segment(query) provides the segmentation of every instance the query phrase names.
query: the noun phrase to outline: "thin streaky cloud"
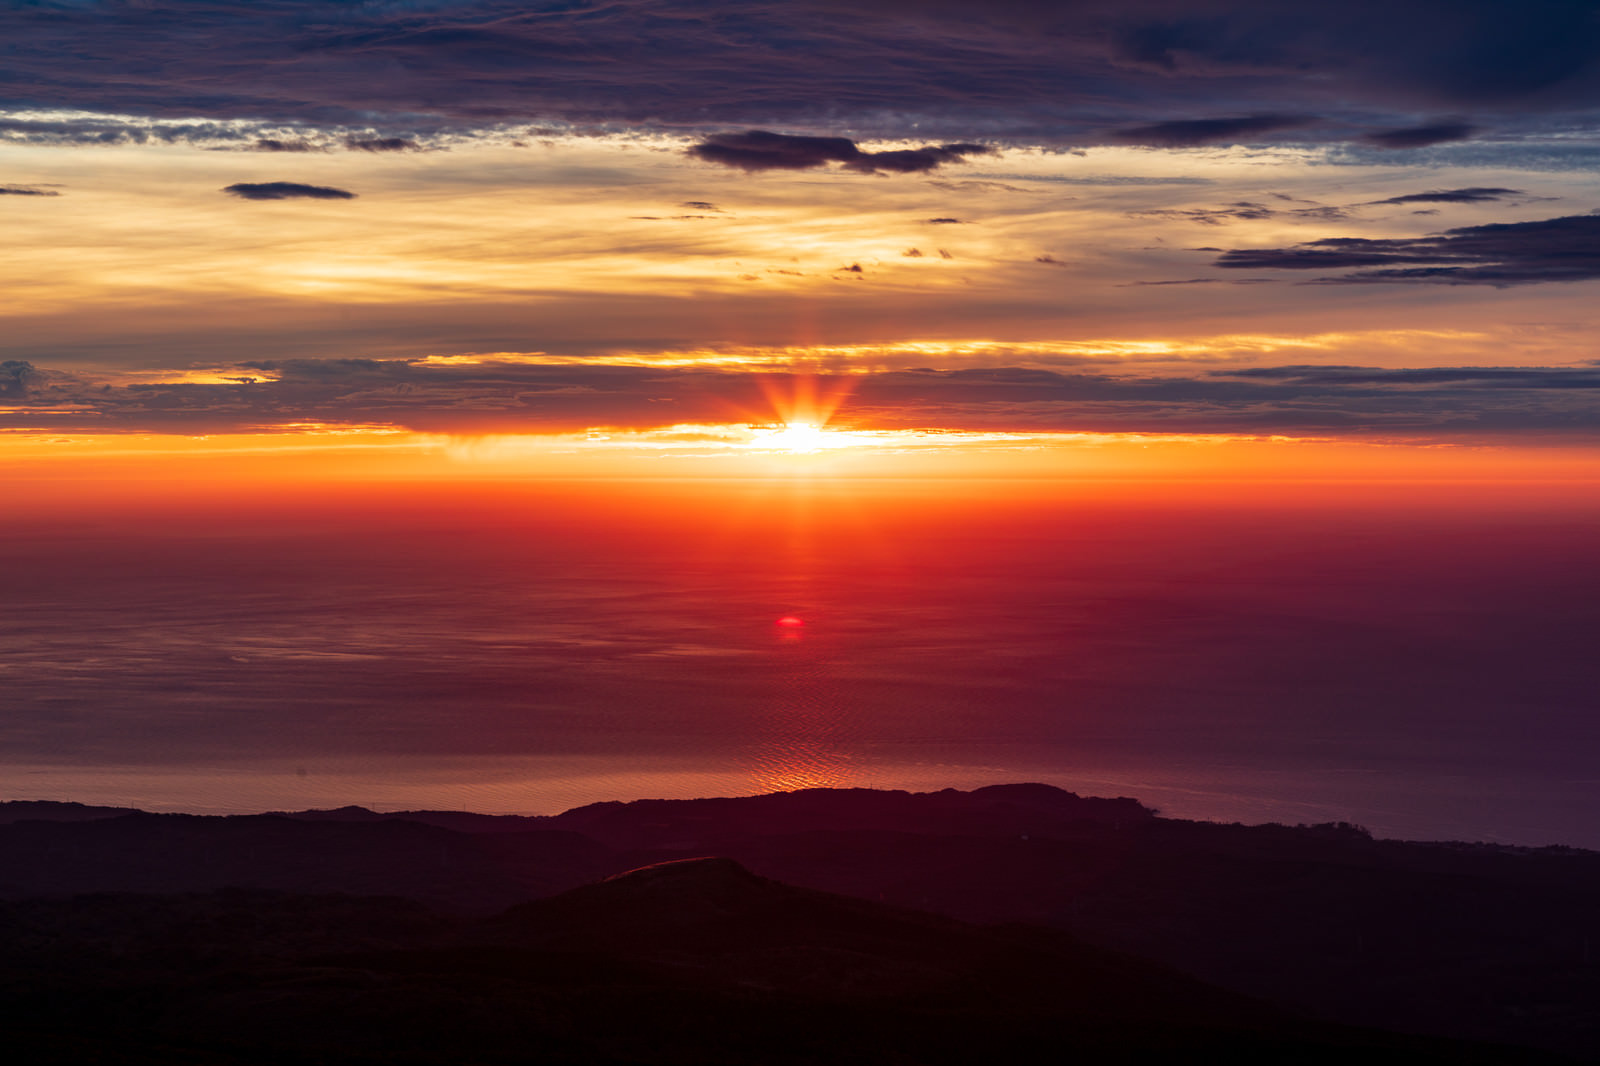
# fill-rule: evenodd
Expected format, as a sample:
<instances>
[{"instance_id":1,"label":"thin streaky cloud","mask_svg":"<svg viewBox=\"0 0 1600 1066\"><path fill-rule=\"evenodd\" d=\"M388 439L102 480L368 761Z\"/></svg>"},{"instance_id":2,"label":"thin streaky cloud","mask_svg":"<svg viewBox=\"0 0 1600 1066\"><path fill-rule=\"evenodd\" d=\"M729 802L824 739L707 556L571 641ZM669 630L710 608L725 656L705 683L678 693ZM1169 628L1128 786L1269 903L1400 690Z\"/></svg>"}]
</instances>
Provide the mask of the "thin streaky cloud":
<instances>
[{"instance_id":1,"label":"thin streaky cloud","mask_svg":"<svg viewBox=\"0 0 1600 1066\"><path fill-rule=\"evenodd\" d=\"M1525 195L1522 190L1497 187L1469 187L1446 190L1436 190L1419 193L1400 195L1379 200L1365 201L1365 205L1400 205L1416 203L1481 203L1499 201L1511 197Z\"/></svg>"}]
</instances>

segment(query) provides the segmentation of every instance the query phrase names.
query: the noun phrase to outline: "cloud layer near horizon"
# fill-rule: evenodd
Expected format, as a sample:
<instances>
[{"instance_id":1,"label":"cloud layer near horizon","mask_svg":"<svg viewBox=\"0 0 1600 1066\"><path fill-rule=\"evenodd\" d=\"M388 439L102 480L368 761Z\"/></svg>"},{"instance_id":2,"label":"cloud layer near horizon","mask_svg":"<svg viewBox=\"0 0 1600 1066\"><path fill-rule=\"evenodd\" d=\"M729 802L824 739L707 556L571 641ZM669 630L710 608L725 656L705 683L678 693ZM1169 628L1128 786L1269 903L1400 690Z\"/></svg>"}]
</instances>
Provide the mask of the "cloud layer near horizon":
<instances>
[{"instance_id":1,"label":"cloud layer near horizon","mask_svg":"<svg viewBox=\"0 0 1600 1066\"><path fill-rule=\"evenodd\" d=\"M1592 432L1589 396L1566 370L1591 357L1587 282L1600 279L1600 219L1590 174L1600 154L1600 3L1572 0L1367 0L1290 10L1275 0L875 0L612 0L608 1L52 0L0 13L0 197L13 253L0 278L13 300L0 313L0 357L45 368L3 379L11 427L228 433L298 422L375 423L449 432L549 431L763 418L755 365L855 370L848 416L879 427L1096 431L1403 433ZM1493 363L1528 377L1401 378L1402 369ZM1270 372L1314 359L1379 368L1371 379ZM1193 340L1250 335L1264 341L1217 352ZM550 359L548 364L475 362L485 353ZM195 384L214 368L245 383Z\"/></svg>"},{"instance_id":2,"label":"cloud layer near horizon","mask_svg":"<svg viewBox=\"0 0 1600 1066\"><path fill-rule=\"evenodd\" d=\"M855 428L967 431L1295 435L1402 438L1420 434L1478 441L1532 435L1590 435L1600 427L1600 367L1439 367L1418 369L1345 366L1282 366L1220 370L1191 377L998 368L896 371L800 378L793 374L631 366L504 363L444 366L396 360L295 360L245 363L225 382L103 385L13 361L0 370L7 406L0 414L0 427L59 433L285 433L307 424L387 425L415 431L453 434L572 433L601 428L649 430L684 424L763 423L779 419L770 397L808 392L845 395L833 423Z\"/></svg>"}]
</instances>

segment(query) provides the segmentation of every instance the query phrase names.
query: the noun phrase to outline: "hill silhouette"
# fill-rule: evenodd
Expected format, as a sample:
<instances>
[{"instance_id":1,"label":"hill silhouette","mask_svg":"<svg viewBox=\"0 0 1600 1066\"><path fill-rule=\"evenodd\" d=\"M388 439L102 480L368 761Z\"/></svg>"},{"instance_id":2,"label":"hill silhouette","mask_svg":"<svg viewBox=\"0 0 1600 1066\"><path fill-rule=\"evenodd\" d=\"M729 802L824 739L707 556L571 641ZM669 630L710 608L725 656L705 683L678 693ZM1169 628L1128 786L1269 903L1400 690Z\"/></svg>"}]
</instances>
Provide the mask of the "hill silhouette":
<instances>
[{"instance_id":1,"label":"hill silhouette","mask_svg":"<svg viewBox=\"0 0 1600 1066\"><path fill-rule=\"evenodd\" d=\"M1404 1036L1312 1021L1056 931L1018 926L990 927L782 884L753 874L728 858L710 857L652 865L476 921L437 915L404 900L230 892L180 896L105 895L0 906L6 941L0 987L14 1019L7 1043L32 1063L279 1062L434 1064L456 1063L759 1064L1010 1062L1046 1052L1098 1063L1156 1063L1199 1056L1243 1063L1520 1063L1540 1060L1526 1051Z\"/></svg>"},{"instance_id":2,"label":"hill silhouette","mask_svg":"<svg viewBox=\"0 0 1600 1066\"><path fill-rule=\"evenodd\" d=\"M669 997L757 997L779 1014L816 997L865 1017L886 1007L843 989L893 991L890 1014L943 998L941 1010L1003 1011L1027 1003L1041 1025L1087 1025L1029 995L1110 960L1151 959L1147 993L1112 996L1117 1003L1166 1003L1155 1027L1200 1039L1178 1002L1257 1003L1232 1031L1304 1039L1260 1020L1267 1001L1280 1018L1313 1018L1437 1037L1506 1044L1600 1062L1600 853L1374 840L1354 826L1241 826L1166 820L1131 800L1093 800L1039 784L929 793L817 790L745 798L596 804L544 819L417 811L387 816L360 808L227 818L113 813L91 820L31 820L0 824L0 899L8 914L54 915L63 942L80 943L85 960L103 956L106 897L69 900L71 893L161 893L204 910L227 898L325 899L330 892L392 898L370 904L373 916L413 915L405 936L344 937L379 920L321 919L306 911L299 940L274 933L239 957L302 960L367 954L359 971L409 980L532 981L561 989L585 973L591 989L653 989ZM850 906L869 907L879 949L827 939L850 926ZM182 941L226 943L255 904L240 907ZM1005 954L1022 945L1066 953L1072 963ZM1079 981L1071 1002L1088 1003L1110 977ZM1030 927L1027 933L982 932L939 922ZM111 925L124 930L155 920L153 905ZM147 962L177 941L166 934L139 956ZM938 965L911 948L937 944ZM1127 1019L1108 1003L1097 1016ZM1213 1021L1234 1008L1206 1008Z\"/></svg>"}]
</instances>

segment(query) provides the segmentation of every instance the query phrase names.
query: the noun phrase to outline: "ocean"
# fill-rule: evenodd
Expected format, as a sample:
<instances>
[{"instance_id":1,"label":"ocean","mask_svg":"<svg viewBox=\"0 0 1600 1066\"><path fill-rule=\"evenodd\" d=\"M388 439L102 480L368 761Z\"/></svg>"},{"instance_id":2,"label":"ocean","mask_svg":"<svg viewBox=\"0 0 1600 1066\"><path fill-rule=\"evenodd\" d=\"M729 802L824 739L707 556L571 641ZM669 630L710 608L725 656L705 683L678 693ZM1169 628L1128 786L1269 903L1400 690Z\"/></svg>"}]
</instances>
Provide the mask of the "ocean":
<instances>
[{"instance_id":1,"label":"ocean","mask_svg":"<svg viewBox=\"0 0 1600 1066\"><path fill-rule=\"evenodd\" d=\"M945 788L1033 780L1091 795L1129 795L1176 817L1252 822L1358 822L1380 836L1600 847L1600 565L1600 496L1585 485L787 481L452 482L280 488L259 496L188 489L20 506L0 520L8 567L0 581L0 798L64 800L210 813L344 806L548 813L598 800L742 794L803 787Z\"/></svg>"}]
</instances>

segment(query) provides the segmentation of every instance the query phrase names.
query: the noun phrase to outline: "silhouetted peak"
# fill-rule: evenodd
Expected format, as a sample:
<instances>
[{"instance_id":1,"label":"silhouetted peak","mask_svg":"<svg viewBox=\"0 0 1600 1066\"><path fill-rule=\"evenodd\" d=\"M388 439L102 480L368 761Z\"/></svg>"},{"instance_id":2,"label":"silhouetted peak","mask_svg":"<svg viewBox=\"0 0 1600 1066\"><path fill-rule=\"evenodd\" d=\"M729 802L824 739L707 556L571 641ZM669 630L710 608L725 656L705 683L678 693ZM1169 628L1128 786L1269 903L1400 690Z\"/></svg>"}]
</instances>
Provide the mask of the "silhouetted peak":
<instances>
[{"instance_id":1,"label":"silhouetted peak","mask_svg":"<svg viewBox=\"0 0 1600 1066\"><path fill-rule=\"evenodd\" d=\"M726 884L753 885L766 882L730 857L708 856L665 861L627 871L605 878L602 883L637 886L640 890L650 890L677 885L719 885Z\"/></svg>"},{"instance_id":2,"label":"silhouetted peak","mask_svg":"<svg viewBox=\"0 0 1600 1066\"><path fill-rule=\"evenodd\" d=\"M1076 801L1082 799L1079 795L1052 785L1034 782L1023 782L985 786L972 790L972 795L990 798L1016 800L1034 803L1045 802Z\"/></svg>"},{"instance_id":3,"label":"silhouetted peak","mask_svg":"<svg viewBox=\"0 0 1600 1066\"><path fill-rule=\"evenodd\" d=\"M768 905L774 899L802 891L754 874L733 859L724 857L698 857L654 864L622 873L573 892L606 907L625 907L637 915L649 914L672 924L703 921Z\"/></svg>"},{"instance_id":4,"label":"silhouetted peak","mask_svg":"<svg viewBox=\"0 0 1600 1066\"><path fill-rule=\"evenodd\" d=\"M1155 812L1130 798L1090 799L1047 784L998 785L967 792L951 789L925 793L892 790L816 788L751 796L676 800L641 800L623 804L607 803L575 808L549 820L551 825L582 832L613 847L670 849L680 851L725 851L740 842L758 836L840 828L989 836L1048 835L1073 825L1096 824L1112 827L1136 824L1153 818Z\"/></svg>"},{"instance_id":5,"label":"silhouetted peak","mask_svg":"<svg viewBox=\"0 0 1600 1066\"><path fill-rule=\"evenodd\" d=\"M918 939L930 928L942 930L961 926L960 922L796 886L758 876L730 858L703 857L645 866L556 896L519 905L479 927L493 942L567 949L637 952L663 951L700 956L744 953L758 944L799 946L882 937L886 926L914 928Z\"/></svg>"},{"instance_id":6,"label":"silhouetted peak","mask_svg":"<svg viewBox=\"0 0 1600 1066\"><path fill-rule=\"evenodd\" d=\"M359 805L346 805L341 807L328 809L313 809L289 812L268 812L275 815L305 821L370 821L386 819L394 816L379 813Z\"/></svg>"}]
</instances>

